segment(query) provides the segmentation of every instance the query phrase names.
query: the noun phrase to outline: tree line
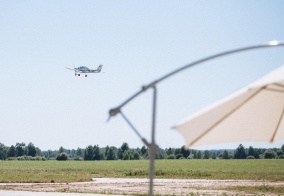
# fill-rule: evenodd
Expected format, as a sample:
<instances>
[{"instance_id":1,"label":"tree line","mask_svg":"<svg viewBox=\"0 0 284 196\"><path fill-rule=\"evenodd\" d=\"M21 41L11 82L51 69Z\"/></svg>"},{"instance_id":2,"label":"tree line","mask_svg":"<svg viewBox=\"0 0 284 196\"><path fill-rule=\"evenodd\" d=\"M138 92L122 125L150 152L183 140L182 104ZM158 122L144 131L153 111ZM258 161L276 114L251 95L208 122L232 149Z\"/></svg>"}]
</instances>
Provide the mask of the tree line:
<instances>
[{"instance_id":1,"label":"tree line","mask_svg":"<svg viewBox=\"0 0 284 196\"><path fill-rule=\"evenodd\" d=\"M148 153L148 149L145 145L140 148L130 148L128 144L124 142L119 148L113 146L99 147L99 145L90 145L85 148L69 149L65 149L61 146L58 150L52 150L42 151L32 143L27 144L23 143L17 143L8 147L1 143L0 144L0 160L71 160L84 160L88 161L107 160L132 160L149 159ZM198 150L192 149L188 150L183 147L175 148L157 149L156 159L284 159L284 145L279 148L268 149L264 148L254 148L251 146L247 149L241 144L235 149L206 150Z\"/></svg>"},{"instance_id":2,"label":"tree line","mask_svg":"<svg viewBox=\"0 0 284 196\"><path fill-rule=\"evenodd\" d=\"M0 142L0 160L4 160L8 159L10 160L14 159L21 160L25 159L34 160L43 160L45 159L43 155L41 150L32 143L30 143L27 145L24 143L16 143L16 145L12 145L9 147L5 146L4 144Z\"/></svg>"}]
</instances>

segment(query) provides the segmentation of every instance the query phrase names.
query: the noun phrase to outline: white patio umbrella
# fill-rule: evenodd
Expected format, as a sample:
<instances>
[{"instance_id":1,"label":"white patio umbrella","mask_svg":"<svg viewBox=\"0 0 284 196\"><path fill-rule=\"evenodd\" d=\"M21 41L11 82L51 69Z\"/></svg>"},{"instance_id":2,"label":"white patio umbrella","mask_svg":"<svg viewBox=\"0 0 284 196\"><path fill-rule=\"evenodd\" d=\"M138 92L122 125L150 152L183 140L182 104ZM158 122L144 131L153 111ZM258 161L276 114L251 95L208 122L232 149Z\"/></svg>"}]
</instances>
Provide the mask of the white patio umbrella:
<instances>
[{"instance_id":1,"label":"white patio umbrella","mask_svg":"<svg viewBox=\"0 0 284 196\"><path fill-rule=\"evenodd\" d=\"M221 143L242 142L271 142L284 139L284 66L282 66L235 93L220 101L208 107L175 126L175 129L181 133L185 139L187 148L204 145Z\"/></svg>"}]
</instances>

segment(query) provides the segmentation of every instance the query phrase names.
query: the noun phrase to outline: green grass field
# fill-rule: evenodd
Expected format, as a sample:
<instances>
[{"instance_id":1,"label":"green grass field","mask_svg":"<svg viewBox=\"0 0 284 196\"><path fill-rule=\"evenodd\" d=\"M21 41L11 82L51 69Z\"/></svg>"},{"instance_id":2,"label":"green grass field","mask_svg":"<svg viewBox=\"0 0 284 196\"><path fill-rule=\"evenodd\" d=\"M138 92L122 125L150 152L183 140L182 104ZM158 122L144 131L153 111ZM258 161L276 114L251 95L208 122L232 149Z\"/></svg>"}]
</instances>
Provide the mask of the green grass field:
<instances>
[{"instance_id":1,"label":"green grass field","mask_svg":"<svg viewBox=\"0 0 284 196\"><path fill-rule=\"evenodd\" d=\"M139 178L148 178L148 168L149 162L146 160L140 160L138 161L0 161L0 182L68 182L89 181L95 177L103 177L128 178L132 177ZM266 160L260 159L262 160L156 160L156 178L168 178L191 179L242 179L259 180L280 181L284 181L284 160Z\"/></svg>"}]
</instances>

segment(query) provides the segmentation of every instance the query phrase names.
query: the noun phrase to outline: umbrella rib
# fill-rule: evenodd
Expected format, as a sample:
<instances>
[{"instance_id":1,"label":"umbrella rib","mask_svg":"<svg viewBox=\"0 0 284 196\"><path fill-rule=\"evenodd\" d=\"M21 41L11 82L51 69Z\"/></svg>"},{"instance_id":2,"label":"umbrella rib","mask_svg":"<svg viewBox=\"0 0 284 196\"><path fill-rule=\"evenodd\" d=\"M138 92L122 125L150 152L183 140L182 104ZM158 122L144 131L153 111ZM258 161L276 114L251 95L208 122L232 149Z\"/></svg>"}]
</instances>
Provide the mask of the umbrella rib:
<instances>
[{"instance_id":1,"label":"umbrella rib","mask_svg":"<svg viewBox=\"0 0 284 196\"><path fill-rule=\"evenodd\" d=\"M283 89L284 89L284 85L280 83L273 83L269 86L271 87L276 86L276 87L280 87L282 89L277 89L269 88L267 85L267 90L277 91L280 92L284 92Z\"/></svg>"},{"instance_id":2,"label":"umbrella rib","mask_svg":"<svg viewBox=\"0 0 284 196\"><path fill-rule=\"evenodd\" d=\"M189 144L189 146L192 146L194 144L209 132L223 121L235 112L240 108L246 103L254 97L264 89L266 88L265 86L259 89L253 94L245 100L240 104L233 110L228 113L222 118L210 127L204 132Z\"/></svg>"},{"instance_id":3,"label":"umbrella rib","mask_svg":"<svg viewBox=\"0 0 284 196\"><path fill-rule=\"evenodd\" d=\"M269 88L265 88L265 90L271 91L275 92L284 93L284 90L274 89Z\"/></svg>"},{"instance_id":4,"label":"umbrella rib","mask_svg":"<svg viewBox=\"0 0 284 196\"><path fill-rule=\"evenodd\" d=\"M278 86L284 88L284 85L278 83L274 83L273 85Z\"/></svg>"},{"instance_id":5,"label":"umbrella rib","mask_svg":"<svg viewBox=\"0 0 284 196\"><path fill-rule=\"evenodd\" d=\"M272 143L274 140L275 136L278 131L280 124L283 118L284 113L284 109L283 108L282 113L279 120L278 121L276 128L270 141Z\"/></svg>"}]
</instances>

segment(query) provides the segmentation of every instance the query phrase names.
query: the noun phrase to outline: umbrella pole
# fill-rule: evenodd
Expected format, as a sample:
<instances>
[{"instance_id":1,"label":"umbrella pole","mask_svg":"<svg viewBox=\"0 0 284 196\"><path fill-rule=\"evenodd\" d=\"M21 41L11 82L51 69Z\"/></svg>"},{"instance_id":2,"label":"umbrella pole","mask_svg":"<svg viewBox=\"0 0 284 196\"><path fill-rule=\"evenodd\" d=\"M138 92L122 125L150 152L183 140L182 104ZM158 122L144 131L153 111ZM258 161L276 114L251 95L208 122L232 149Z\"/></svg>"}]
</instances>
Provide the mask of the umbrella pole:
<instances>
[{"instance_id":1,"label":"umbrella pole","mask_svg":"<svg viewBox=\"0 0 284 196\"><path fill-rule=\"evenodd\" d=\"M150 182L149 185L149 194L147 195L152 196L153 194L154 180L155 166L154 159L155 159L154 155L155 157L155 152L153 152L154 150L152 146L152 144L149 150L150 152L150 164L149 168L150 166L149 175Z\"/></svg>"},{"instance_id":2,"label":"umbrella pole","mask_svg":"<svg viewBox=\"0 0 284 196\"><path fill-rule=\"evenodd\" d=\"M153 86L153 101L152 126L152 139L149 150L150 155L149 176L150 180L149 187L149 196L152 196L153 194L154 181L155 173L155 154L156 150L155 135L156 117L156 101L157 91L155 86Z\"/></svg>"}]
</instances>

